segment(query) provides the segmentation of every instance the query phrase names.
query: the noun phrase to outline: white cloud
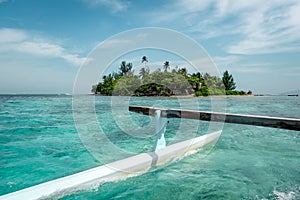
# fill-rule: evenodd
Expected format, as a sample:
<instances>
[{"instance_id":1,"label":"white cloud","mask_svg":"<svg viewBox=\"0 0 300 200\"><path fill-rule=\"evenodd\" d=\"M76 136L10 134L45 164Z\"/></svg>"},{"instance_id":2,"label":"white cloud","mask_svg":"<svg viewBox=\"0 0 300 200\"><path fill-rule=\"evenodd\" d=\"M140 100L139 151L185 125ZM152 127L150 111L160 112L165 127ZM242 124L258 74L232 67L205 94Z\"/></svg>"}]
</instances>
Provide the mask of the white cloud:
<instances>
[{"instance_id":1,"label":"white cloud","mask_svg":"<svg viewBox=\"0 0 300 200\"><path fill-rule=\"evenodd\" d=\"M15 49L21 52L28 53L35 55L38 55L48 57L58 58L62 58L71 63L77 66L79 66L84 60L84 58L78 58L80 57L76 54L73 54L67 53L65 49L60 46L55 44L51 44L44 42L45 43L33 42L22 42L24 43L20 43Z\"/></svg>"},{"instance_id":2,"label":"white cloud","mask_svg":"<svg viewBox=\"0 0 300 200\"><path fill-rule=\"evenodd\" d=\"M3 3L7 1L8 0L0 0L0 3Z\"/></svg>"},{"instance_id":3,"label":"white cloud","mask_svg":"<svg viewBox=\"0 0 300 200\"><path fill-rule=\"evenodd\" d=\"M217 56L213 57L213 60L216 64L221 66L221 65L225 66L233 64L240 60L241 59L237 56L223 56L225 57L220 56Z\"/></svg>"},{"instance_id":4,"label":"white cloud","mask_svg":"<svg viewBox=\"0 0 300 200\"><path fill-rule=\"evenodd\" d=\"M34 54L39 55L48 56L59 57L62 53L64 50L63 48L57 45L46 43L28 42L22 42L24 43L20 43L20 44L17 48L17 50L22 52Z\"/></svg>"},{"instance_id":5,"label":"white cloud","mask_svg":"<svg viewBox=\"0 0 300 200\"><path fill-rule=\"evenodd\" d=\"M122 12L123 11L127 10L129 3L127 1L117 0L83 0L86 2L90 5L95 6L104 6L110 9L111 9L112 13Z\"/></svg>"},{"instance_id":6,"label":"white cloud","mask_svg":"<svg viewBox=\"0 0 300 200\"><path fill-rule=\"evenodd\" d=\"M273 65L274 68L274 65L270 63L264 62L256 63L251 60L250 61L244 60L240 57L235 55L231 55L229 56L223 56L225 57L217 56L213 58L213 59L216 64L221 72L222 72L228 69L232 69L230 70L234 72L245 73L263 73L270 72Z\"/></svg>"},{"instance_id":7,"label":"white cloud","mask_svg":"<svg viewBox=\"0 0 300 200\"><path fill-rule=\"evenodd\" d=\"M65 49L62 47L58 45L44 42L43 43L39 42L22 42L24 43L20 43L16 48L18 51L31 54L44 56L49 57L58 58L62 58L71 63L77 66L79 66L84 60L84 58L80 58L77 54L73 54L67 53Z\"/></svg>"},{"instance_id":8,"label":"white cloud","mask_svg":"<svg viewBox=\"0 0 300 200\"><path fill-rule=\"evenodd\" d=\"M24 31L20 30L6 28L2 28L1 30L0 28L0 43L2 43L17 42L25 40L28 36L27 35Z\"/></svg>"},{"instance_id":9,"label":"white cloud","mask_svg":"<svg viewBox=\"0 0 300 200\"><path fill-rule=\"evenodd\" d=\"M300 42L300 37L299 33L300 29L300 22L295 20L298 16L300 11L299 3L294 2L289 4L280 2L272 2L259 7L246 16L242 18L244 24L238 32L245 37L243 39L228 47L228 53L247 54L254 54L273 53L293 51L300 51L299 40Z\"/></svg>"},{"instance_id":10,"label":"white cloud","mask_svg":"<svg viewBox=\"0 0 300 200\"><path fill-rule=\"evenodd\" d=\"M105 41L99 44L98 48L105 49L112 49L118 47L124 47L124 45L128 45L133 42L133 41L122 39L108 39L110 40L105 40Z\"/></svg>"},{"instance_id":11,"label":"white cloud","mask_svg":"<svg viewBox=\"0 0 300 200\"><path fill-rule=\"evenodd\" d=\"M241 65L231 68L233 72L250 73L265 73L273 71L271 69L266 66L270 65L266 63L266 64L261 63L259 64L247 64Z\"/></svg>"},{"instance_id":12,"label":"white cloud","mask_svg":"<svg viewBox=\"0 0 300 200\"><path fill-rule=\"evenodd\" d=\"M227 42L222 38L224 48L228 53L239 54L260 54L296 51L300 51L300 20L300 1L295 0L285 1L276 0L263 2L259 0L247 1L225 0L206 0L202 1L192 0L183 1L179 0L173 4L165 6L161 10L153 11L150 15L154 20L150 21L155 24L161 22L175 27L203 40L210 38L227 37Z\"/></svg>"},{"instance_id":13,"label":"white cloud","mask_svg":"<svg viewBox=\"0 0 300 200\"><path fill-rule=\"evenodd\" d=\"M60 58L65 60L73 65L78 66L84 62L85 58L83 58L78 55L73 53L69 53L66 49L59 45L51 42L46 39L37 41L36 42L35 37L25 31L16 29L8 29L4 28L0 30L0 52L11 51L16 51L24 53L32 54L32 55L48 57L53 58Z\"/></svg>"},{"instance_id":14,"label":"white cloud","mask_svg":"<svg viewBox=\"0 0 300 200\"><path fill-rule=\"evenodd\" d=\"M186 13L202 11L206 9L212 4L214 3L214 1L208 0L198 1L200 0L185 0L183 1L177 1L175 4L176 8L177 7L183 8L181 10L182 13Z\"/></svg>"}]
</instances>

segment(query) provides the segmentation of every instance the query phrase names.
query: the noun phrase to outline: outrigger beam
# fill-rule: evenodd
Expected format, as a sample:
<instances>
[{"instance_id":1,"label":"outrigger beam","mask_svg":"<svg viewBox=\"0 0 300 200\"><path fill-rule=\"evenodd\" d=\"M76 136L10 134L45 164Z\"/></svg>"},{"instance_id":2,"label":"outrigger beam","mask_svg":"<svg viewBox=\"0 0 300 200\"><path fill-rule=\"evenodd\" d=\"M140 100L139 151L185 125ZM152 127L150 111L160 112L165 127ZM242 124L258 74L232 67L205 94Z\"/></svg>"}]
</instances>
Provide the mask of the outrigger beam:
<instances>
[{"instance_id":1,"label":"outrigger beam","mask_svg":"<svg viewBox=\"0 0 300 200\"><path fill-rule=\"evenodd\" d=\"M142 106L129 106L129 111L140 113L146 115L151 115L153 116L156 110L161 110L161 117L170 118L184 118L189 119L209 121L220 122L239 124L250 125L269 127L285 129L292 130L300 131L300 119L292 118L269 117L269 116L248 115L244 114L234 114L217 112L213 112L193 110L169 109L165 109L152 107Z\"/></svg>"}]
</instances>

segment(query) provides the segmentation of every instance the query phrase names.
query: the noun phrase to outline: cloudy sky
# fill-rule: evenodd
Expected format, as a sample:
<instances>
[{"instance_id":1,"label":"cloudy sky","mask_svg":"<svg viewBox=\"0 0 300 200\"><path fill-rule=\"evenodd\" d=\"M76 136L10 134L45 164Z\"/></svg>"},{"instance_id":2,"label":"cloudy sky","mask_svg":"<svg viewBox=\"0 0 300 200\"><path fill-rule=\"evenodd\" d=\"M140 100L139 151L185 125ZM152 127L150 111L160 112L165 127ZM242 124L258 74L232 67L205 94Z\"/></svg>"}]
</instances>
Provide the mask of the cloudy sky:
<instances>
[{"instance_id":1,"label":"cloudy sky","mask_svg":"<svg viewBox=\"0 0 300 200\"><path fill-rule=\"evenodd\" d=\"M224 0L181 0L151 1L141 0L137 1L123 0L26 0L0 0L0 93L72 93L73 87L77 72L95 46L114 35L131 29L147 27L158 27L171 29L184 34L193 39L205 49L221 72L227 69L232 73L238 85L237 89L246 90L250 89L255 93L273 94L300 89L300 0L276 1L278 0L262 1L258 0L246 1ZM148 56L150 61L154 63L160 61L158 58Z\"/></svg>"}]
</instances>

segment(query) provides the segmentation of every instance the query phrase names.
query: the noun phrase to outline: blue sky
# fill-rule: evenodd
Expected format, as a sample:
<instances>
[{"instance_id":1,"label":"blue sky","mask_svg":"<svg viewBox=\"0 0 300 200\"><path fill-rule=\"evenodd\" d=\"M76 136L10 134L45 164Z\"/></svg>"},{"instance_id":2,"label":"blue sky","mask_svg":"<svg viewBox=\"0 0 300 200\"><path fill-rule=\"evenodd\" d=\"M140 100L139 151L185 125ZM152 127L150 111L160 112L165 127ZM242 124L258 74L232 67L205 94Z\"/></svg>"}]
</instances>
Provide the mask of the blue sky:
<instances>
[{"instance_id":1,"label":"blue sky","mask_svg":"<svg viewBox=\"0 0 300 200\"><path fill-rule=\"evenodd\" d=\"M143 0L135 1L125 0L39 0L0 0L0 93L72 93L73 87L77 72L82 64L96 45L114 35L130 29L148 27L160 27L176 30L194 39L206 50L221 72L227 69L233 74L239 89L246 90L251 89L254 93L275 94L291 90L300 90L300 1L295 0L283 1L274 0L263 2L259 0L247 1L223 0L184 0L149 1ZM149 62L159 62L161 58L149 57Z\"/></svg>"}]
</instances>

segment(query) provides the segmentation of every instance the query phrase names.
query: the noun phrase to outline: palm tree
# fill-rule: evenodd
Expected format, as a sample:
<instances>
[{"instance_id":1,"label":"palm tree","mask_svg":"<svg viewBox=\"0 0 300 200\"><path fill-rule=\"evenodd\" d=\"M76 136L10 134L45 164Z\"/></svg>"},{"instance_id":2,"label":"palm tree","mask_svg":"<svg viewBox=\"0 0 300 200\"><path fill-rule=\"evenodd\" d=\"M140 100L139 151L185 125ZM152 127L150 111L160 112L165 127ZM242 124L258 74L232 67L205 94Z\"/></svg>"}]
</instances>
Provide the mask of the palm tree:
<instances>
[{"instance_id":1,"label":"palm tree","mask_svg":"<svg viewBox=\"0 0 300 200\"><path fill-rule=\"evenodd\" d=\"M170 65L169 61L165 61L164 66L164 71L167 72L168 70L169 68L170 70Z\"/></svg>"},{"instance_id":2,"label":"palm tree","mask_svg":"<svg viewBox=\"0 0 300 200\"><path fill-rule=\"evenodd\" d=\"M133 68L132 63L126 63L126 61L122 61L119 70L120 68L120 74L121 76L128 75L133 73L132 68L132 66Z\"/></svg>"},{"instance_id":3,"label":"palm tree","mask_svg":"<svg viewBox=\"0 0 300 200\"><path fill-rule=\"evenodd\" d=\"M145 80L145 79L150 73L150 71L148 67L144 67L146 68L141 68L139 74L142 79Z\"/></svg>"},{"instance_id":4,"label":"palm tree","mask_svg":"<svg viewBox=\"0 0 300 200\"><path fill-rule=\"evenodd\" d=\"M185 77L187 77L187 69L185 68L180 68L178 71L178 73L184 76Z\"/></svg>"},{"instance_id":5,"label":"palm tree","mask_svg":"<svg viewBox=\"0 0 300 200\"><path fill-rule=\"evenodd\" d=\"M145 68L146 66L147 61L148 63L148 58L145 56L143 56L142 59L142 63L145 63Z\"/></svg>"}]
</instances>

